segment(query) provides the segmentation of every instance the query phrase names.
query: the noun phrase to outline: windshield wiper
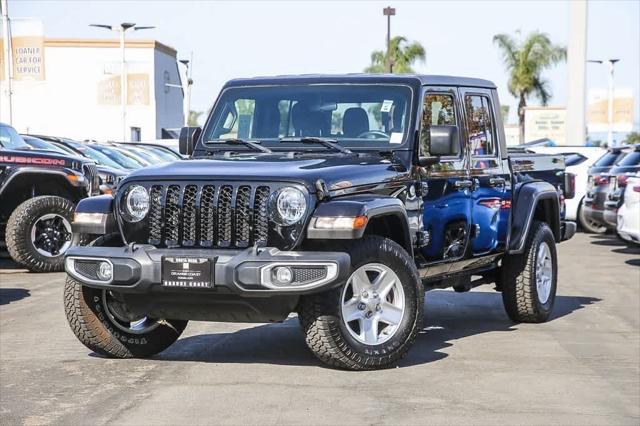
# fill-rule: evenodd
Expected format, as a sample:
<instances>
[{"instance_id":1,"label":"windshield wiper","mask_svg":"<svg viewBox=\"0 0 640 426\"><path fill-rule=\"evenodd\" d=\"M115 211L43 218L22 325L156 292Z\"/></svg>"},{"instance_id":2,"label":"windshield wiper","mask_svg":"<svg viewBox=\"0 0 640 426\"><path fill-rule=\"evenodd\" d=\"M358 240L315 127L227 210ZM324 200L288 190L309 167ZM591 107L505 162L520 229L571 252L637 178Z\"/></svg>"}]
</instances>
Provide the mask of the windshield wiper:
<instances>
[{"instance_id":1,"label":"windshield wiper","mask_svg":"<svg viewBox=\"0 0 640 426\"><path fill-rule=\"evenodd\" d=\"M352 154L353 152L347 148L343 147L339 144L337 140L317 137L301 137L299 138L291 137L280 138L280 142L297 142L311 144L319 144L336 151L342 153L348 154Z\"/></svg>"},{"instance_id":2,"label":"windshield wiper","mask_svg":"<svg viewBox=\"0 0 640 426\"><path fill-rule=\"evenodd\" d=\"M262 146L257 142L250 141L237 138L232 138L230 139L223 139L208 141L208 143L220 144L221 143L229 144L244 145L254 150L266 153L273 153L269 148Z\"/></svg>"}]
</instances>

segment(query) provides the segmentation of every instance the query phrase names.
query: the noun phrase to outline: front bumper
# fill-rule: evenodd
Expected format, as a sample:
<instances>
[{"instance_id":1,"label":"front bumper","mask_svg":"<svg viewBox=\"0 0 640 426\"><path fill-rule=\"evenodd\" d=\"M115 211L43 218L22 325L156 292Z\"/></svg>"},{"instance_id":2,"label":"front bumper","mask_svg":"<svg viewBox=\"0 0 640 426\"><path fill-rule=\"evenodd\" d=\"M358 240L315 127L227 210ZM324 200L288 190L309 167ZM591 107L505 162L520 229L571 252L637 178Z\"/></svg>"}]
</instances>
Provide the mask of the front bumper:
<instances>
[{"instance_id":1,"label":"front bumper","mask_svg":"<svg viewBox=\"0 0 640 426\"><path fill-rule=\"evenodd\" d=\"M233 294L255 296L272 294L283 295L296 295L320 292L343 283L347 278L350 267L350 258L348 254L340 252L281 251L275 248L251 248L244 250L212 249L157 249L150 245L131 245L122 247L71 247L65 255L65 267L68 274L81 283L89 287L115 291L125 294L135 294L155 292L201 292ZM163 256L172 257L207 258L214 262L212 277L213 288L171 287L162 285ZM305 280L294 278L291 284L286 285L270 283L271 269L280 266L288 267L295 271L301 271L301 277L306 269L325 272L313 276L305 275ZM79 266L82 262L106 261L112 264L113 278L107 281L91 278Z\"/></svg>"}]
</instances>

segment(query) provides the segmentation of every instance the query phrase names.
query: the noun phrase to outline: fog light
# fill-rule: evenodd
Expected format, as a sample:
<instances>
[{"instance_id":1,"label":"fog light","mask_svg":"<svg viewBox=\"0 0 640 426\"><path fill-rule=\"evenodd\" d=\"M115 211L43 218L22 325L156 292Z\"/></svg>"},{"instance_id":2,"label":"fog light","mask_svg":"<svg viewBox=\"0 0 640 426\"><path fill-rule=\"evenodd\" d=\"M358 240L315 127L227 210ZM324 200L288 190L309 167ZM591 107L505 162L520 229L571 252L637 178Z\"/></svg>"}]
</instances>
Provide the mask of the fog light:
<instances>
[{"instance_id":1,"label":"fog light","mask_svg":"<svg viewBox=\"0 0 640 426\"><path fill-rule=\"evenodd\" d=\"M288 284L292 282L293 278L293 274L290 268L286 267L277 267L275 270L275 277L278 282L282 284Z\"/></svg>"},{"instance_id":2,"label":"fog light","mask_svg":"<svg viewBox=\"0 0 640 426\"><path fill-rule=\"evenodd\" d=\"M98 267L97 275L100 280L107 281L111 280L113 271L112 266L109 262L107 262L101 261Z\"/></svg>"}]
</instances>

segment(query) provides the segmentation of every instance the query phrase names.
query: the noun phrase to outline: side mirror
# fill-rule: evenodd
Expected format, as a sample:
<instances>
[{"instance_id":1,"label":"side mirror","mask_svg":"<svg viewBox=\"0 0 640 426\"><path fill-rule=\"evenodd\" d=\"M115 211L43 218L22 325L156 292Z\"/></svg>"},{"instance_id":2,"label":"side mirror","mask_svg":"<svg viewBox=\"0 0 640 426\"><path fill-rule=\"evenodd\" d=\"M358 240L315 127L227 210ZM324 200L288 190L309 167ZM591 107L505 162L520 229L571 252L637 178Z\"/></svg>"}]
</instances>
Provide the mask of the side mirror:
<instances>
[{"instance_id":1,"label":"side mirror","mask_svg":"<svg viewBox=\"0 0 640 426\"><path fill-rule=\"evenodd\" d=\"M456 126L442 125L438 126L434 125L430 127L430 156L420 157L418 163L422 167L427 167L440 162L440 157L445 156L454 156L458 154L460 149L458 134Z\"/></svg>"},{"instance_id":2,"label":"side mirror","mask_svg":"<svg viewBox=\"0 0 640 426\"><path fill-rule=\"evenodd\" d=\"M193 153L196 142L200 135L203 130L199 127L183 127L180 132L179 139L179 150L181 154L189 156Z\"/></svg>"},{"instance_id":3,"label":"side mirror","mask_svg":"<svg viewBox=\"0 0 640 426\"><path fill-rule=\"evenodd\" d=\"M448 125L443 125L439 126L430 126L430 155L435 156L454 156L458 154L460 149L457 127Z\"/></svg>"}]
</instances>

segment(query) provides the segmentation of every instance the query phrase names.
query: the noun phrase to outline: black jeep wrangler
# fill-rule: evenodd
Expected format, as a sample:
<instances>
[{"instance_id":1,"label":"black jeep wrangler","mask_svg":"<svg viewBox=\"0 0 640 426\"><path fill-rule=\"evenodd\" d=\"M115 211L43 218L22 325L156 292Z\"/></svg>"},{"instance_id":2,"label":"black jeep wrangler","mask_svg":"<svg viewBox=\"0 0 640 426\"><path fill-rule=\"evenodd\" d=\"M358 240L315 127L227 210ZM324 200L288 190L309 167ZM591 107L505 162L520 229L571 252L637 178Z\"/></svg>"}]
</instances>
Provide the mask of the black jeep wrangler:
<instances>
[{"instance_id":1,"label":"black jeep wrangler","mask_svg":"<svg viewBox=\"0 0 640 426\"><path fill-rule=\"evenodd\" d=\"M18 133L10 126L0 123L0 248L6 248L14 261L34 272L45 272L60 271L64 270L64 254L71 245L88 243L88 236L73 233L71 224L75 205L80 199L99 193L99 176L94 162L85 158L35 149L28 145Z\"/></svg>"},{"instance_id":2,"label":"black jeep wrangler","mask_svg":"<svg viewBox=\"0 0 640 426\"><path fill-rule=\"evenodd\" d=\"M190 160L139 170L125 178L113 196L93 197L78 203L74 227L83 232L103 235L90 246L70 248L66 257L67 282L64 297L68 322L79 340L94 352L113 357L144 357L156 354L176 341L190 320L245 322L278 322L297 312L309 349L325 364L348 369L376 369L392 365L408 351L422 325L425 290L447 287L466 292L478 284L495 283L510 318L518 322L544 322L553 310L557 281L556 243L573 236L576 224L563 220L564 199L572 197L574 177L565 173L563 157L532 154L508 156L496 88L491 82L476 79L436 76L347 75L343 76L299 76L233 80L223 88L203 128L183 128L180 138L181 153L191 155Z\"/></svg>"}]
</instances>

